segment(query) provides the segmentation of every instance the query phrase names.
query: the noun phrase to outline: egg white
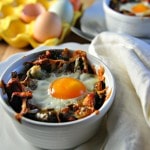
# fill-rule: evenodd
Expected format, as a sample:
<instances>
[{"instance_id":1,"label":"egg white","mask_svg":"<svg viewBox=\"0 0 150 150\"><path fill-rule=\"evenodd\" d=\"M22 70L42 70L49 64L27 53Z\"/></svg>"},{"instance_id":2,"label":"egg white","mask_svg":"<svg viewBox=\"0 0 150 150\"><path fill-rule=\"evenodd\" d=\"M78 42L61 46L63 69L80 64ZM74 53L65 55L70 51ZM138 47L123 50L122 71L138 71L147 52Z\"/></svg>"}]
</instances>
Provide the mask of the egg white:
<instances>
[{"instance_id":1,"label":"egg white","mask_svg":"<svg viewBox=\"0 0 150 150\"><path fill-rule=\"evenodd\" d=\"M48 109L53 108L57 110L61 109L71 104L74 104L78 102L78 98L66 99L68 100L59 99L52 97L49 93L49 87L52 82L56 79L63 77L70 77L75 78L79 80L84 84L87 89L87 92L93 91L94 86L98 79L96 75L93 75L86 73L81 74L78 72L74 73L66 74L59 74L51 73L49 77L43 80L38 80L38 85L36 89L32 91L33 96L30 102L38 107L42 109Z\"/></svg>"},{"instance_id":2,"label":"egg white","mask_svg":"<svg viewBox=\"0 0 150 150\"><path fill-rule=\"evenodd\" d=\"M135 2L127 2L129 3L121 4L120 7L120 11L125 10L130 11L128 12L132 12L132 8L139 3ZM138 16L144 16L145 14L145 12L137 13L134 12L135 15ZM144 5L149 7L149 12L150 10L150 4L146 2L143 2Z\"/></svg>"}]
</instances>

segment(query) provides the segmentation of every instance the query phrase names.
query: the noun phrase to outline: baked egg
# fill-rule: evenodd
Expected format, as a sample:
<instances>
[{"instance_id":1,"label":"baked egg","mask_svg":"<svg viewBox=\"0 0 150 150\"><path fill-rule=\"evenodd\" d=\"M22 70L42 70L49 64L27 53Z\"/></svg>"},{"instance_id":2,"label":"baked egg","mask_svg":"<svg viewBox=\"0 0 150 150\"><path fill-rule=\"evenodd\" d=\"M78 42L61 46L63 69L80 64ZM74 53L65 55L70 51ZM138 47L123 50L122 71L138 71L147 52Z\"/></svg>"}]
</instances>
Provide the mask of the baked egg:
<instances>
[{"instance_id":1,"label":"baked egg","mask_svg":"<svg viewBox=\"0 0 150 150\"><path fill-rule=\"evenodd\" d=\"M142 2L138 2L140 3L134 2L129 2L120 4L120 6L119 10L121 11L125 10L130 12L136 15L137 16L145 16L150 14L150 4L148 2L144 1Z\"/></svg>"},{"instance_id":2,"label":"baked egg","mask_svg":"<svg viewBox=\"0 0 150 150\"><path fill-rule=\"evenodd\" d=\"M95 83L98 82L98 79L96 75L85 73L76 72L76 73L63 74L61 73L57 74L55 73L51 73L49 77L43 80L38 80L36 89L32 91L33 96L31 100L31 102L32 104L37 106L42 109L49 109L53 108L57 110L60 109L67 107L69 105L78 103L79 101L80 100L87 95L87 93L91 92L94 88Z\"/></svg>"}]
</instances>

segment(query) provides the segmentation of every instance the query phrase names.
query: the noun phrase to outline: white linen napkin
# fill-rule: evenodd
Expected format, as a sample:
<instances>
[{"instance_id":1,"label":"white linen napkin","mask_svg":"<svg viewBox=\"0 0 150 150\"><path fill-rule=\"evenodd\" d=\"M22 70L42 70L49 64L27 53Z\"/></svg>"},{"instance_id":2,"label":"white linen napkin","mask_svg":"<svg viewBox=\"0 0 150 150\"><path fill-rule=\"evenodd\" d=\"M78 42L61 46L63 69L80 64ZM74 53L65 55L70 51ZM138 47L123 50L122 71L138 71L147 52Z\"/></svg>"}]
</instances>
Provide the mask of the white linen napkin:
<instances>
[{"instance_id":1,"label":"white linen napkin","mask_svg":"<svg viewBox=\"0 0 150 150\"><path fill-rule=\"evenodd\" d=\"M150 150L150 141L149 143L150 135L150 45L138 39L126 35L109 32L103 32L95 37L89 47L89 53L98 57L109 67L113 74L115 78L116 84L116 95L115 100L107 116L108 117L105 122L101 127L99 133L87 144L80 146L77 150L87 149L91 148L95 150L99 149L112 150Z\"/></svg>"}]
</instances>

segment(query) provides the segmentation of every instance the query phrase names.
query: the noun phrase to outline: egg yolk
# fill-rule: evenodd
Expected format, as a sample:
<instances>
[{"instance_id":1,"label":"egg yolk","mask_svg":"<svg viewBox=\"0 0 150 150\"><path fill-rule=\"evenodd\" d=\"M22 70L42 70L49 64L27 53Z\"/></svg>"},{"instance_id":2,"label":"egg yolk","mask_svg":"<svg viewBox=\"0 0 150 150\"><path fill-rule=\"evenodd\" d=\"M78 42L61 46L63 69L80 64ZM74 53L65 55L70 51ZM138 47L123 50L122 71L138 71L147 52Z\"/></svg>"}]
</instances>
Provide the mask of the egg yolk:
<instances>
[{"instance_id":1,"label":"egg yolk","mask_svg":"<svg viewBox=\"0 0 150 150\"><path fill-rule=\"evenodd\" d=\"M50 86L49 91L52 96L56 98L67 100L68 99L75 98L80 96L86 92L86 88L84 84L80 81L76 79L69 77L62 77L64 78L59 78L54 81Z\"/></svg>"},{"instance_id":2,"label":"egg yolk","mask_svg":"<svg viewBox=\"0 0 150 150\"><path fill-rule=\"evenodd\" d=\"M150 9L149 7L144 5L145 4L139 3L141 4L138 4L132 7L132 12L137 13L141 13L146 11Z\"/></svg>"}]
</instances>

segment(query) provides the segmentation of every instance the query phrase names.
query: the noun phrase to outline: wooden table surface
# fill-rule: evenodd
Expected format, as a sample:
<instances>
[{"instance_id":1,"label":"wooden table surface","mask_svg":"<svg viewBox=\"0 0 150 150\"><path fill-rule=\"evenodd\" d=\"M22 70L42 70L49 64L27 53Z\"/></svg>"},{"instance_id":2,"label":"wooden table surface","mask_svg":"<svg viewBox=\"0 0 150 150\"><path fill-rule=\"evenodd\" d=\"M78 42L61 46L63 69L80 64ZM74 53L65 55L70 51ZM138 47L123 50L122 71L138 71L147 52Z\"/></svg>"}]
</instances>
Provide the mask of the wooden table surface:
<instances>
[{"instance_id":1,"label":"wooden table surface","mask_svg":"<svg viewBox=\"0 0 150 150\"><path fill-rule=\"evenodd\" d=\"M21 48L21 49L13 47L9 45L4 41L0 41L0 62L5 60L10 56L16 53L22 52L29 51L33 49L31 46L28 46L24 48ZM71 32L66 38L65 38L63 43L70 42L75 42L83 44L87 43L91 43L90 42L82 38Z\"/></svg>"}]
</instances>

